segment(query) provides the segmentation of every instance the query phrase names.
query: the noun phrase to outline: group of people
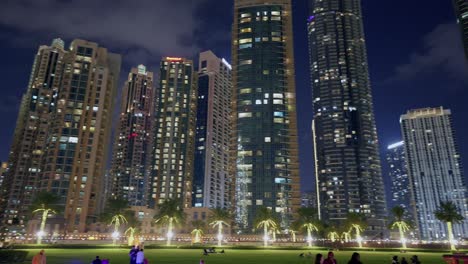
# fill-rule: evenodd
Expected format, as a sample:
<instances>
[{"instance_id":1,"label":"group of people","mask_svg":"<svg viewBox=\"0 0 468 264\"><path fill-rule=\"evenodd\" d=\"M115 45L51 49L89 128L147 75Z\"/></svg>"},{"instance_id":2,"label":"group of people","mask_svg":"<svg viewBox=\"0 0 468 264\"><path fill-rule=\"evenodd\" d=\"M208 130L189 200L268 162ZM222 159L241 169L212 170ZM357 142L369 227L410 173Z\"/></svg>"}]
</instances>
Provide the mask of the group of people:
<instances>
[{"instance_id":1,"label":"group of people","mask_svg":"<svg viewBox=\"0 0 468 264\"><path fill-rule=\"evenodd\" d=\"M320 253L316 255L315 262L315 264L337 264L337 260L334 257L334 253L330 251L331 252L328 252L327 258L323 258L325 257L321 254ZM349 264L362 264L362 262L360 260L360 254L356 252L354 252L351 257L351 258L348 263Z\"/></svg>"},{"instance_id":2,"label":"group of people","mask_svg":"<svg viewBox=\"0 0 468 264\"><path fill-rule=\"evenodd\" d=\"M400 263L398 256L394 256L392 259L392 264L409 264L405 257L402 257ZM417 255L415 255L410 258L411 264L421 264Z\"/></svg>"},{"instance_id":3,"label":"group of people","mask_svg":"<svg viewBox=\"0 0 468 264\"><path fill-rule=\"evenodd\" d=\"M129 253L130 259L130 264L147 264L149 263L144 254L144 250L138 246L133 246L130 251Z\"/></svg>"},{"instance_id":4,"label":"group of people","mask_svg":"<svg viewBox=\"0 0 468 264\"><path fill-rule=\"evenodd\" d=\"M92 262L91 264L108 264L111 262L107 259L105 259L101 260L99 256L96 256L96 257Z\"/></svg>"},{"instance_id":5,"label":"group of people","mask_svg":"<svg viewBox=\"0 0 468 264\"><path fill-rule=\"evenodd\" d=\"M322 254L317 254L315 260L314 264L337 264L337 262L335 258L334 257L334 253L329 251L326 259ZM351 258L348 262L348 264L362 264L360 257L360 253L354 252L351 257ZM399 262L399 260L398 256L394 256L392 259L392 264L409 264L407 260L403 257L401 258L401 262ZM419 260L418 256L414 255L410 260L411 260L411 264L422 264ZM301 257L305 257L304 253L303 252L300 256Z\"/></svg>"}]
</instances>

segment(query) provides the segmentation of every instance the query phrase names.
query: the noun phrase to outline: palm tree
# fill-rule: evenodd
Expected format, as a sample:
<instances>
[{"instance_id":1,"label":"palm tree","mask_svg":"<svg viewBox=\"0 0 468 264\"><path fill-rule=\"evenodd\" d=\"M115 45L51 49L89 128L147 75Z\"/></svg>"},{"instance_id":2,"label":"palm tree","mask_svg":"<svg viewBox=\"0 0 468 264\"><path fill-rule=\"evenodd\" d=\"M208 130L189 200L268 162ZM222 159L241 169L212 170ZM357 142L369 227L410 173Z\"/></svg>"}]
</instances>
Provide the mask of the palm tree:
<instances>
[{"instance_id":1,"label":"palm tree","mask_svg":"<svg viewBox=\"0 0 468 264\"><path fill-rule=\"evenodd\" d=\"M340 235L341 233L340 239L341 239L346 243L348 243L351 238L351 231L353 231L349 228L340 228Z\"/></svg>"},{"instance_id":2,"label":"palm tree","mask_svg":"<svg viewBox=\"0 0 468 264\"><path fill-rule=\"evenodd\" d=\"M331 241L332 243L336 242L336 239L337 241L340 237L337 231L335 230L330 230L328 233L328 237Z\"/></svg>"},{"instance_id":3,"label":"palm tree","mask_svg":"<svg viewBox=\"0 0 468 264\"><path fill-rule=\"evenodd\" d=\"M410 227L410 224L406 221L404 219L405 209L401 206L396 206L392 208L392 212L394 217L394 219L391 225L391 229L395 229L398 228L400 236L400 240L402 244L402 248L405 249L407 248L405 234L405 232L409 231Z\"/></svg>"},{"instance_id":4,"label":"palm tree","mask_svg":"<svg viewBox=\"0 0 468 264\"><path fill-rule=\"evenodd\" d=\"M200 220L196 220L191 222L192 227L194 228L191 233L194 237L193 242L196 243L201 243L201 238L204 234L203 229L206 227L205 222L204 222Z\"/></svg>"},{"instance_id":5,"label":"palm tree","mask_svg":"<svg viewBox=\"0 0 468 264\"><path fill-rule=\"evenodd\" d=\"M135 213L136 212L128 210L130 211L126 211L126 215L125 217L127 221L127 228L124 234L128 236L128 245L131 246L139 244L137 243L139 242L135 240L135 237L139 230L141 223L135 215Z\"/></svg>"},{"instance_id":6,"label":"palm tree","mask_svg":"<svg viewBox=\"0 0 468 264\"><path fill-rule=\"evenodd\" d=\"M210 223L210 225L214 228L218 228L218 233L217 237L218 241L218 247L222 246L223 226L230 226L230 222L232 221L232 217L231 213L227 210L222 208L216 208L211 210Z\"/></svg>"},{"instance_id":7,"label":"palm tree","mask_svg":"<svg viewBox=\"0 0 468 264\"><path fill-rule=\"evenodd\" d=\"M360 248L362 248L362 242L363 240L361 235L362 231L366 228L366 225L365 220L363 215L359 213L349 213L346 220L347 224L350 228L350 233L353 229L354 230L356 234L356 241L357 241Z\"/></svg>"},{"instance_id":8,"label":"palm tree","mask_svg":"<svg viewBox=\"0 0 468 264\"><path fill-rule=\"evenodd\" d=\"M113 239L113 244L116 244L117 239L119 236L119 232L120 226L125 224L128 222L126 216L128 216L129 206L127 201L123 199L119 198L109 199L106 205L104 212L101 216L101 220L105 222L109 222L109 225L115 227L112 235Z\"/></svg>"},{"instance_id":9,"label":"palm tree","mask_svg":"<svg viewBox=\"0 0 468 264\"><path fill-rule=\"evenodd\" d=\"M299 218L298 219L301 225L302 229L305 229L307 232L307 238L308 246L312 248L312 232L318 232L319 228L319 222L317 214L317 210L314 208L307 208L303 207L298 209L297 213Z\"/></svg>"},{"instance_id":10,"label":"palm tree","mask_svg":"<svg viewBox=\"0 0 468 264\"><path fill-rule=\"evenodd\" d=\"M455 241L453 233L453 224L459 223L463 221L464 217L459 213L459 211L458 207L454 203L450 201L445 201L447 202L441 202L439 207L434 213L435 217L439 220L446 223L448 232L449 242L451 246L451 250L454 251L456 250L455 243Z\"/></svg>"},{"instance_id":11,"label":"palm tree","mask_svg":"<svg viewBox=\"0 0 468 264\"><path fill-rule=\"evenodd\" d=\"M44 232L47 219L49 215L57 214L59 210L59 206L57 205L60 199L60 197L52 193L48 192L40 192L36 196L31 208L33 214L42 213L40 229L37 235L37 244L41 244L43 235L44 236L45 232Z\"/></svg>"},{"instance_id":12,"label":"palm tree","mask_svg":"<svg viewBox=\"0 0 468 264\"><path fill-rule=\"evenodd\" d=\"M155 217L155 223L167 226L167 246L171 246L171 240L173 236L173 230L174 226L185 221L185 214L179 205L179 201L173 199L169 199L158 205L159 210Z\"/></svg>"},{"instance_id":13,"label":"palm tree","mask_svg":"<svg viewBox=\"0 0 468 264\"><path fill-rule=\"evenodd\" d=\"M257 229L259 229L263 228L264 236L264 246L267 248L268 244L269 236L268 238L269 229L275 229L277 224L275 215L272 210L266 207L260 207L257 211L257 215L255 221L255 225Z\"/></svg>"},{"instance_id":14,"label":"palm tree","mask_svg":"<svg viewBox=\"0 0 468 264\"><path fill-rule=\"evenodd\" d=\"M289 230L288 230L292 237L292 242L295 243L297 241L296 236L296 235L301 228L300 222L298 221L294 221L291 225Z\"/></svg>"}]
</instances>

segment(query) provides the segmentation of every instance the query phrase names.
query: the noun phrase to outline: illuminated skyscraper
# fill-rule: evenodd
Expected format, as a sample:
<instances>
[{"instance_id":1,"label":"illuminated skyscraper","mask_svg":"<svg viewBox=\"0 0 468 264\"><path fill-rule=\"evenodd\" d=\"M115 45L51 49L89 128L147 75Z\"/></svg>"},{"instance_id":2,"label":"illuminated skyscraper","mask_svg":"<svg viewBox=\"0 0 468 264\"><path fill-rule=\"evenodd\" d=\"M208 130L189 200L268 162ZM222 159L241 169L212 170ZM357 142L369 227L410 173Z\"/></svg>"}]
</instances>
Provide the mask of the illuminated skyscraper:
<instances>
[{"instance_id":1,"label":"illuminated skyscraper","mask_svg":"<svg viewBox=\"0 0 468 264\"><path fill-rule=\"evenodd\" d=\"M64 211L56 217L63 220L63 227L70 231L85 232L88 224L96 220L101 208L101 197L110 136L113 105L120 68L120 56L109 52L95 43L82 40L73 40L69 50L64 50L64 42L55 39L51 47L41 46L35 60L28 90L23 98L10 156L11 168L6 180L10 191L6 209L7 223L17 218L21 221L30 215L29 206L36 192L43 191L52 192L60 197L59 205L64 206Z\"/></svg>"},{"instance_id":2,"label":"illuminated skyscraper","mask_svg":"<svg viewBox=\"0 0 468 264\"><path fill-rule=\"evenodd\" d=\"M463 175L461 159L458 149L450 110L440 107L411 110L401 116L401 124L402 132L405 143L406 158L411 189L415 202L413 210L421 240L447 240L446 224L436 219L434 213L441 202L446 201L454 202L465 219L461 224L453 224L454 234L457 238L468 237L468 212L465 180Z\"/></svg>"},{"instance_id":3,"label":"illuminated skyscraper","mask_svg":"<svg viewBox=\"0 0 468 264\"><path fill-rule=\"evenodd\" d=\"M57 194L61 197L60 203L65 207L64 215L66 230L71 231L85 232L88 224L96 221L101 209L101 198L104 191L105 169L108 156L108 147L111 142L110 137L113 106L120 69L120 55L111 53L96 43L83 40L74 40L71 44L70 48L65 57L64 73L62 79L60 90L57 97L57 108L52 118L49 122L50 127L42 175L39 181L39 188Z\"/></svg>"},{"instance_id":4,"label":"illuminated skyscraper","mask_svg":"<svg viewBox=\"0 0 468 264\"><path fill-rule=\"evenodd\" d=\"M64 57L66 53L64 49L64 42L60 39L55 39L50 46L40 46L34 60L27 90L23 96L21 104L9 157L9 170L4 179L2 198L2 223L20 225L19 232L23 229L25 224L24 220L30 215L30 206L37 190L37 184L42 174L42 166L51 118L55 111L57 103L57 95L61 87L61 81L63 77L65 64Z\"/></svg>"},{"instance_id":5,"label":"illuminated skyscraper","mask_svg":"<svg viewBox=\"0 0 468 264\"><path fill-rule=\"evenodd\" d=\"M321 218L327 221L341 222L345 220L349 212L365 213L369 226L368 232L381 233L386 227L385 221L387 217L380 157L372 99L372 94L369 78L366 47L364 33L360 0L311 0L310 15L308 22L308 30L310 53L310 67L312 80L314 117L313 122L313 131L318 202Z\"/></svg>"},{"instance_id":6,"label":"illuminated skyscraper","mask_svg":"<svg viewBox=\"0 0 468 264\"><path fill-rule=\"evenodd\" d=\"M461 37L463 42L465 53L465 55L468 62L468 0L453 0L453 1L455 12L457 19L457 23L459 24L461 32Z\"/></svg>"},{"instance_id":7,"label":"illuminated skyscraper","mask_svg":"<svg viewBox=\"0 0 468 264\"><path fill-rule=\"evenodd\" d=\"M192 202L194 207L225 208L231 208L231 196L232 178L228 171L230 157L229 148L231 139L230 134L232 130L231 123L231 117L232 113L231 106L232 92L231 67L224 59L220 59L210 51L201 52L199 59L198 95L195 149L194 178L194 186Z\"/></svg>"},{"instance_id":8,"label":"illuminated skyscraper","mask_svg":"<svg viewBox=\"0 0 468 264\"><path fill-rule=\"evenodd\" d=\"M195 127L197 95L197 77L194 71L192 61L184 58L164 57L161 62L160 71L160 81L156 96L158 98L155 107L154 145L153 152L152 170L150 178L151 186L151 191L150 206L153 207L167 199L179 199L183 208L192 207L192 193Z\"/></svg>"},{"instance_id":9,"label":"illuminated skyscraper","mask_svg":"<svg viewBox=\"0 0 468 264\"><path fill-rule=\"evenodd\" d=\"M154 78L152 72L147 72L145 65L139 65L138 68L133 68L129 74L122 93L122 101L113 152L113 157L111 173L113 189L112 194L115 197L119 197L128 201L130 206L144 206L148 205L148 181L151 158L153 135L152 127L154 116L154 104L155 96L153 84Z\"/></svg>"},{"instance_id":10,"label":"illuminated skyscraper","mask_svg":"<svg viewBox=\"0 0 468 264\"><path fill-rule=\"evenodd\" d=\"M296 210L300 205L300 195L296 114L295 79L291 0L234 0L233 43L232 47L233 65L233 103L234 115L233 144L235 185L236 219L241 229L251 231L258 207L269 207L279 215L282 227L288 227Z\"/></svg>"},{"instance_id":11,"label":"illuminated skyscraper","mask_svg":"<svg viewBox=\"0 0 468 264\"><path fill-rule=\"evenodd\" d=\"M405 157L405 150L404 141L400 141L392 144L387 147L386 154L386 161L388 168L388 176L391 182L391 204L388 208L392 208L396 206L400 206L406 209L407 213L411 213L412 209L411 205L412 203L411 199L411 195Z\"/></svg>"}]
</instances>

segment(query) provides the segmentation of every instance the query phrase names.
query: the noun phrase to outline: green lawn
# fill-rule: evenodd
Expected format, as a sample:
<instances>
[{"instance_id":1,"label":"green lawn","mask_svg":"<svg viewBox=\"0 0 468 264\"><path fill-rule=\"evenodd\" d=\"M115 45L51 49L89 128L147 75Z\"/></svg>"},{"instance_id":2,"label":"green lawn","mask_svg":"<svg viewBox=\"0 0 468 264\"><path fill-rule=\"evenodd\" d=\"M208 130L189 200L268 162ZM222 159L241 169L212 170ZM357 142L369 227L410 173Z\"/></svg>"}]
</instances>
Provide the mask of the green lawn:
<instances>
[{"instance_id":1,"label":"green lawn","mask_svg":"<svg viewBox=\"0 0 468 264\"><path fill-rule=\"evenodd\" d=\"M203 257L202 250L190 249L147 249L145 252L150 264L199 264L199 259L204 258L206 264L258 264L262 263L271 264L298 264L313 263L313 259L309 258L299 258L299 254L303 252L307 253L310 250L241 250L227 249L225 254L212 255ZM111 264L125 264L129 263L128 256L128 250L124 249L46 249L47 260L47 264L89 264L97 254L103 258L109 258ZM382 264L391 263L391 256L396 255L404 256L408 259L415 253L401 254L398 252L361 252L363 264ZM417 253L423 264L439 264L444 263L441 257L442 253ZM346 264L352 252L350 251L335 252L339 264ZM28 260L32 259L32 256L39 250L29 249ZM310 251L315 255L319 251ZM327 252L319 252L323 254Z\"/></svg>"}]
</instances>

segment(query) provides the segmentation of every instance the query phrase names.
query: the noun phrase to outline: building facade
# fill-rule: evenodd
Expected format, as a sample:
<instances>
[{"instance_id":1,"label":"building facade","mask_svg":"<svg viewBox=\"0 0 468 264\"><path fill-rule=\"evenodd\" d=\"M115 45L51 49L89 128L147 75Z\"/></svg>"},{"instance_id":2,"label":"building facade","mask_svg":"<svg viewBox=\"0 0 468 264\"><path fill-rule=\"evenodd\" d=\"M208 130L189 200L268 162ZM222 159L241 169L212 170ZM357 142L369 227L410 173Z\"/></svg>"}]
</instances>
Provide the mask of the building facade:
<instances>
[{"instance_id":1,"label":"building facade","mask_svg":"<svg viewBox=\"0 0 468 264\"><path fill-rule=\"evenodd\" d=\"M361 0L310 0L310 15L308 19L308 31L310 54L310 66L312 82L314 115L312 128L313 133L318 205L321 219L328 221L339 222L346 220L347 214L352 212L365 214L369 225L368 230L369 235L382 232L386 227L385 220L387 216L381 165L370 83L369 77L366 46L363 27L361 4Z\"/></svg>"},{"instance_id":2,"label":"building facade","mask_svg":"<svg viewBox=\"0 0 468 264\"><path fill-rule=\"evenodd\" d=\"M129 74L122 93L122 101L116 135L113 150L113 156L111 174L113 186L112 197L119 197L128 201L130 206L148 206L148 179L150 172L151 156L153 137L153 129L155 93L153 84L154 78L152 72L147 71L145 65L140 65L136 68L133 68Z\"/></svg>"},{"instance_id":3,"label":"building facade","mask_svg":"<svg viewBox=\"0 0 468 264\"><path fill-rule=\"evenodd\" d=\"M113 109L120 69L120 55L111 53L96 43L78 39L73 41L65 56L64 73L61 79L60 90L57 96L56 110L49 122L49 133L46 144L46 149L42 173L38 182L39 190L52 192L60 196L60 205L64 206L65 230L72 232L85 232L88 224L96 221L102 206L101 196L104 192L105 170L110 141Z\"/></svg>"},{"instance_id":4,"label":"building facade","mask_svg":"<svg viewBox=\"0 0 468 264\"><path fill-rule=\"evenodd\" d=\"M27 90L22 98L12 145L9 156L9 170L4 179L2 205L2 222L8 225L16 225L18 231L25 231L25 219L31 214L29 208L38 189L38 182L42 174L42 167L51 118L57 108L57 95L61 87L61 79L63 78L66 52L64 48L64 42L60 39L54 39L50 46L40 46L34 60Z\"/></svg>"},{"instance_id":5,"label":"building facade","mask_svg":"<svg viewBox=\"0 0 468 264\"><path fill-rule=\"evenodd\" d=\"M231 65L224 60L219 58L209 50L201 53L199 57L198 87L195 150L194 177L194 185L192 203L194 207L223 208L230 208L232 200L230 199L233 180L228 170L230 158L230 149L231 117L232 113L231 106L232 89L231 72Z\"/></svg>"},{"instance_id":6,"label":"building facade","mask_svg":"<svg viewBox=\"0 0 468 264\"><path fill-rule=\"evenodd\" d=\"M404 141L401 141L388 145L386 152L386 159L388 174L388 176L391 182L391 188L390 193L391 203L388 207L391 208L398 206L405 208L407 213L411 214L412 209L412 200L407 171L405 156L405 150Z\"/></svg>"},{"instance_id":7,"label":"building facade","mask_svg":"<svg viewBox=\"0 0 468 264\"><path fill-rule=\"evenodd\" d=\"M296 114L295 81L291 0L234 0L234 19L232 36L233 76L233 109L234 125L232 137L233 163L233 175L235 175L235 188L236 220L240 228L246 231L252 230L258 207L268 207L279 215L282 227L288 227L296 210L300 207L300 197Z\"/></svg>"},{"instance_id":8,"label":"building facade","mask_svg":"<svg viewBox=\"0 0 468 264\"><path fill-rule=\"evenodd\" d=\"M468 1L466 0L453 0L454 7L457 20L458 25L459 24L461 32L461 37L463 42L465 54L467 60L468 62Z\"/></svg>"},{"instance_id":9,"label":"building facade","mask_svg":"<svg viewBox=\"0 0 468 264\"><path fill-rule=\"evenodd\" d=\"M184 58L164 57L161 62L160 71L160 80L156 95L158 99L155 108L154 144L151 176L150 174L151 189L150 206L153 207L167 199L176 199L180 200L182 208L192 207L192 192L195 133L195 127L197 96L197 77L194 70L192 61Z\"/></svg>"},{"instance_id":10,"label":"building facade","mask_svg":"<svg viewBox=\"0 0 468 264\"><path fill-rule=\"evenodd\" d=\"M445 223L438 220L434 217L434 212L443 201L450 201L454 202L465 219L461 224L454 224L454 235L458 238L468 236L468 212L466 196L466 189L461 160L452 123L451 111L440 107L411 110L401 116L401 127L404 140L411 189L415 202L413 210L419 230L420 238L426 240L444 240L448 237Z\"/></svg>"}]
</instances>

